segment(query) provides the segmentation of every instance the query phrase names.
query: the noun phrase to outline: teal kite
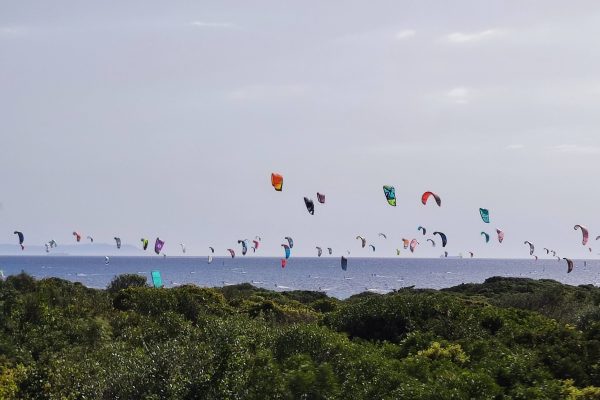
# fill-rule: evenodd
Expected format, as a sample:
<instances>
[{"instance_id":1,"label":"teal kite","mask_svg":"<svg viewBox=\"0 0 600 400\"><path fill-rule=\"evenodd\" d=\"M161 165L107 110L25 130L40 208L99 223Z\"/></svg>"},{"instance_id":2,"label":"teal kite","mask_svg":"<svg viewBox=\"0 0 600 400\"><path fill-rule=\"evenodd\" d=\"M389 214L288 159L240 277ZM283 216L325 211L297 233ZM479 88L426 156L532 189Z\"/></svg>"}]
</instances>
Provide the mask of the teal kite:
<instances>
[{"instance_id":1,"label":"teal kite","mask_svg":"<svg viewBox=\"0 0 600 400\"><path fill-rule=\"evenodd\" d=\"M489 214L489 210L487 209L481 208L479 209L481 217L484 223L489 223L490 221Z\"/></svg>"},{"instance_id":2,"label":"teal kite","mask_svg":"<svg viewBox=\"0 0 600 400\"><path fill-rule=\"evenodd\" d=\"M387 201L389 205L394 206L396 206L396 199L395 188L392 186L383 185L383 190Z\"/></svg>"}]
</instances>

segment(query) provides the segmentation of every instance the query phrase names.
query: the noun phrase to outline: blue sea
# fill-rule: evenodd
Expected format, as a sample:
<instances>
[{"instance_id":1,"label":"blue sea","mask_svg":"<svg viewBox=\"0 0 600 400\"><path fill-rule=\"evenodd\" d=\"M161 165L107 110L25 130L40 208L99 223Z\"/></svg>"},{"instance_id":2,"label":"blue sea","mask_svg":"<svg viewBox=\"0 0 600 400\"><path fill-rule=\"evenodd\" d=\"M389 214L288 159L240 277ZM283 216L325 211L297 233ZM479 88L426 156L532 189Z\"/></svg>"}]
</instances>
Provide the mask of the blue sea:
<instances>
[{"instance_id":1,"label":"blue sea","mask_svg":"<svg viewBox=\"0 0 600 400\"><path fill-rule=\"evenodd\" d=\"M491 276L520 277L539 279L553 279L570 285L591 284L600 286L600 260L575 261L576 268L568 275L566 262L553 259L542 260L490 259L413 259L391 258L349 258L347 271L341 271L339 258L290 258L284 270L278 258L217 258L209 265L205 257L111 257L109 265L101 256L0 256L0 268L6 276L24 271L37 278L55 277L79 282L91 288L105 288L114 276L125 273L133 273L146 276L151 283L150 273L154 270L160 271L165 287L172 287L190 283L204 287L217 287L247 282L259 287L275 290L302 290L321 291L338 298L344 298L366 291L385 293L404 287L428 288L441 289L464 283L480 283Z\"/></svg>"}]
</instances>

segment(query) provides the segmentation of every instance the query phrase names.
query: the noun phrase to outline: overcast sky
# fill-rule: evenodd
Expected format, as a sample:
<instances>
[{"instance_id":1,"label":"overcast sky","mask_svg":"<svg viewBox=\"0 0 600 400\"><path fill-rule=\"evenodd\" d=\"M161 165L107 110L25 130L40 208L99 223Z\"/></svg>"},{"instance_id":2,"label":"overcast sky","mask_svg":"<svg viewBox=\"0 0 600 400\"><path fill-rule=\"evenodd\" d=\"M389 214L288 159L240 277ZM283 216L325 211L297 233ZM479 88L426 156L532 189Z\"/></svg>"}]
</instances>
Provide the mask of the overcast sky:
<instances>
[{"instance_id":1,"label":"overcast sky","mask_svg":"<svg viewBox=\"0 0 600 400\"><path fill-rule=\"evenodd\" d=\"M447 232L451 254L472 250L480 257L528 257L524 240L555 249L563 256L579 257L588 255L572 225L588 224L594 239L600 232L600 188L597 177L600 164L600 3L596 1L438 1L218 2L180 1L18 1L0 1L0 162L2 181L0 188L0 243L14 243L13 229L24 231L28 245L49 241L70 242L73 229L107 243L119 235L124 242L137 245L140 237L162 237L173 254L179 242L187 243L189 254L204 255L211 244L222 255L227 247L238 248L237 239L263 236L263 255L280 255L283 237L290 235L296 240L295 255L313 255L315 245L351 251L353 256L369 255L354 238L359 234L376 243L378 256L393 256L403 237L419 237L422 244L414 256L438 257L442 250L429 248L416 226ZM317 205L314 217L305 212L303 195L316 199L317 190L327 195L327 205ZM481 230L493 233L498 226L507 233L504 245L482 243ZM420 205L420 195L428 189L442 196L443 207ZM384 184L396 186L398 207L388 207L381 189ZM271 171L284 174L284 192L276 193L270 185ZM490 208L492 224L481 223L478 207ZM389 241L377 240L378 231L388 233Z\"/></svg>"}]
</instances>

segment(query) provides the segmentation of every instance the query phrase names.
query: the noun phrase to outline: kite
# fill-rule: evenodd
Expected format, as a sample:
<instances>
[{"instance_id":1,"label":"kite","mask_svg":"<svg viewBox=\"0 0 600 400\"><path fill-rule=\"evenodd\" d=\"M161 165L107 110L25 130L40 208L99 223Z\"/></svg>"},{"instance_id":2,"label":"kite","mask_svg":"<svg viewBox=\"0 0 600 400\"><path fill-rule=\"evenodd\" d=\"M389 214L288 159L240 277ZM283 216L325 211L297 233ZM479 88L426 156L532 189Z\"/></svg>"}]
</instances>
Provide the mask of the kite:
<instances>
[{"instance_id":1,"label":"kite","mask_svg":"<svg viewBox=\"0 0 600 400\"><path fill-rule=\"evenodd\" d=\"M110 258L107 256L105 256L105 265L108 265L110 262Z\"/></svg>"},{"instance_id":2,"label":"kite","mask_svg":"<svg viewBox=\"0 0 600 400\"><path fill-rule=\"evenodd\" d=\"M584 226L578 224L574 226L574 230L580 229L582 233L582 244L585 246L587 244L589 236L588 229Z\"/></svg>"},{"instance_id":3,"label":"kite","mask_svg":"<svg viewBox=\"0 0 600 400\"><path fill-rule=\"evenodd\" d=\"M356 237L357 240L361 240L361 246L363 249L366 245L366 239L359 235L359 236Z\"/></svg>"},{"instance_id":4,"label":"kite","mask_svg":"<svg viewBox=\"0 0 600 400\"><path fill-rule=\"evenodd\" d=\"M149 240L144 238L141 238L140 240L142 243L143 250L147 250L148 244L149 244Z\"/></svg>"},{"instance_id":5,"label":"kite","mask_svg":"<svg viewBox=\"0 0 600 400\"><path fill-rule=\"evenodd\" d=\"M226 250L230 253L231 257L231 258L235 258L235 253L233 249L228 249Z\"/></svg>"},{"instance_id":6,"label":"kite","mask_svg":"<svg viewBox=\"0 0 600 400\"><path fill-rule=\"evenodd\" d=\"M485 237L486 244L487 243L488 243L490 239L490 237L488 233L482 231L481 234L481 235Z\"/></svg>"},{"instance_id":7,"label":"kite","mask_svg":"<svg viewBox=\"0 0 600 400\"><path fill-rule=\"evenodd\" d=\"M329 255L332 255L333 250L331 249L333 248L329 247L327 248Z\"/></svg>"},{"instance_id":8,"label":"kite","mask_svg":"<svg viewBox=\"0 0 600 400\"><path fill-rule=\"evenodd\" d=\"M410 243L410 249L411 253L414 253L414 251L416 247L419 243L416 239L412 239Z\"/></svg>"},{"instance_id":9,"label":"kite","mask_svg":"<svg viewBox=\"0 0 600 400\"><path fill-rule=\"evenodd\" d=\"M309 214L314 215L314 204L313 200L306 197L304 197L304 201Z\"/></svg>"},{"instance_id":10,"label":"kite","mask_svg":"<svg viewBox=\"0 0 600 400\"><path fill-rule=\"evenodd\" d=\"M396 249L397 255L398 257L400 254L400 249Z\"/></svg>"},{"instance_id":11,"label":"kite","mask_svg":"<svg viewBox=\"0 0 600 400\"><path fill-rule=\"evenodd\" d=\"M290 246L289 246L285 244L281 244L282 247L284 247L285 255L285 259L289 259L289 258L291 254Z\"/></svg>"},{"instance_id":12,"label":"kite","mask_svg":"<svg viewBox=\"0 0 600 400\"><path fill-rule=\"evenodd\" d=\"M528 244L530 249L530 255L533 255L535 249L534 245L530 242L528 241L524 241L524 244Z\"/></svg>"},{"instance_id":13,"label":"kite","mask_svg":"<svg viewBox=\"0 0 600 400\"><path fill-rule=\"evenodd\" d=\"M389 186L385 185L383 188L384 194L389 205L394 206L396 206L396 198L395 189L393 186Z\"/></svg>"},{"instance_id":14,"label":"kite","mask_svg":"<svg viewBox=\"0 0 600 400\"><path fill-rule=\"evenodd\" d=\"M425 234L426 236L426 228L422 226L420 226L419 225L418 230L421 230L424 236Z\"/></svg>"},{"instance_id":15,"label":"kite","mask_svg":"<svg viewBox=\"0 0 600 400\"><path fill-rule=\"evenodd\" d=\"M423 194L421 200L422 204L425 205L426 205L429 198L432 197L434 198L437 205L441 207L441 198L436 194L432 192L428 191L424 193Z\"/></svg>"},{"instance_id":16,"label":"kite","mask_svg":"<svg viewBox=\"0 0 600 400\"><path fill-rule=\"evenodd\" d=\"M324 204L325 202L325 195L318 192L317 193L317 198L319 203Z\"/></svg>"},{"instance_id":17,"label":"kite","mask_svg":"<svg viewBox=\"0 0 600 400\"><path fill-rule=\"evenodd\" d=\"M467 252L470 254L470 258L473 258L474 257L474 253L470 251Z\"/></svg>"},{"instance_id":18,"label":"kite","mask_svg":"<svg viewBox=\"0 0 600 400\"><path fill-rule=\"evenodd\" d=\"M155 243L154 250L157 255L160 254L161 251L165 243L165 242L161 240L157 237Z\"/></svg>"},{"instance_id":19,"label":"kite","mask_svg":"<svg viewBox=\"0 0 600 400\"><path fill-rule=\"evenodd\" d=\"M432 247L436 247L436 245L435 241L431 239L427 239L427 241L429 241L432 243Z\"/></svg>"},{"instance_id":20,"label":"kite","mask_svg":"<svg viewBox=\"0 0 600 400\"><path fill-rule=\"evenodd\" d=\"M411 240L403 238L402 241L403 241L403 245L404 249L407 249L409 247L410 241Z\"/></svg>"},{"instance_id":21,"label":"kite","mask_svg":"<svg viewBox=\"0 0 600 400\"><path fill-rule=\"evenodd\" d=\"M322 248L317 246L316 245L317 253L318 257L321 257L322 253Z\"/></svg>"},{"instance_id":22,"label":"kite","mask_svg":"<svg viewBox=\"0 0 600 400\"><path fill-rule=\"evenodd\" d=\"M292 238L287 236L284 239L288 241L288 246L289 244L290 249L293 248L294 244L294 242Z\"/></svg>"},{"instance_id":23,"label":"kite","mask_svg":"<svg viewBox=\"0 0 600 400\"><path fill-rule=\"evenodd\" d=\"M499 243L502 243L504 239L504 232L501 230L496 228L497 236Z\"/></svg>"},{"instance_id":24,"label":"kite","mask_svg":"<svg viewBox=\"0 0 600 400\"><path fill-rule=\"evenodd\" d=\"M214 254L215 251L214 248L209 246L209 250L210 249L212 254Z\"/></svg>"},{"instance_id":25,"label":"kite","mask_svg":"<svg viewBox=\"0 0 600 400\"><path fill-rule=\"evenodd\" d=\"M118 237L114 237L114 239L116 243L117 249L120 249L121 247L121 239Z\"/></svg>"},{"instance_id":26,"label":"kite","mask_svg":"<svg viewBox=\"0 0 600 400\"><path fill-rule=\"evenodd\" d=\"M24 236L22 232L18 231L15 231L12 233L18 236L19 244L22 250L26 249L25 248L23 244L24 242Z\"/></svg>"},{"instance_id":27,"label":"kite","mask_svg":"<svg viewBox=\"0 0 600 400\"><path fill-rule=\"evenodd\" d=\"M208 264L212 263L213 259L213 256L212 255L208 255L207 262Z\"/></svg>"},{"instance_id":28,"label":"kite","mask_svg":"<svg viewBox=\"0 0 600 400\"><path fill-rule=\"evenodd\" d=\"M573 272L572 271L574 267L574 264L572 260L567 258L562 258L567 261L567 264L568 268L567 273Z\"/></svg>"},{"instance_id":29,"label":"kite","mask_svg":"<svg viewBox=\"0 0 600 400\"><path fill-rule=\"evenodd\" d=\"M490 221L489 214L489 210L487 209L481 208L479 209L480 215L484 223L489 223Z\"/></svg>"},{"instance_id":30,"label":"kite","mask_svg":"<svg viewBox=\"0 0 600 400\"><path fill-rule=\"evenodd\" d=\"M185 254L186 252L186 248L184 243L180 243L181 248L183 253Z\"/></svg>"},{"instance_id":31,"label":"kite","mask_svg":"<svg viewBox=\"0 0 600 400\"><path fill-rule=\"evenodd\" d=\"M47 252L48 254L50 250L50 246L49 243L45 243L46 254Z\"/></svg>"},{"instance_id":32,"label":"kite","mask_svg":"<svg viewBox=\"0 0 600 400\"><path fill-rule=\"evenodd\" d=\"M283 179L282 175L276 173L272 173L271 176L271 183L275 190L278 191L282 191L283 183Z\"/></svg>"},{"instance_id":33,"label":"kite","mask_svg":"<svg viewBox=\"0 0 600 400\"><path fill-rule=\"evenodd\" d=\"M256 240L253 240L254 245L253 250L256 251L258 249L260 242Z\"/></svg>"},{"instance_id":34,"label":"kite","mask_svg":"<svg viewBox=\"0 0 600 400\"><path fill-rule=\"evenodd\" d=\"M383 237L385 239L387 239L387 235L383 233L379 233L378 236Z\"/></svg>"},{"instance_id":35,"label":"kite","mask_svg":"<svg viewBox=\"0 0 600 400\"><path fill-rule=\"evenodd\" d=\"M242 245L242 255L245 256L247 252L247 248L246 241L244 240L238 240L237 243Z\"/></svg>"},{"instance_id":36,"label":"kite","mask_svg":"<svg viewBox=\"0 0 600 400\"><path fill-rule=\"evenodd\" d=\"M81 234L78 232L75 231L71 234L76 237L76 241L79 242L80 242L81 238Z\"/></svg>"},{"instance_id":37,"label":"kite","mask_svg":"<svg viewBox=\"0 0 600 400\"><path fill-rule=\"evenodd\" d=\"M90 240L91 243L95 242L94 241L93 237L89 236L85 237Z\"/></svg>"},{"instance_id":38,"label":"kite","mask_svg":"<svg viewBox=\"0 0 600 400\"><path fill-rule=\"evenodd\" d=\"M441 232L434 232L433 235L437 235L436 234L441 237L442 243L442 247L445 247L447 243L447 238L445 234Z\"/></svg>"},{"instance_id":39,"label":"kite","mask_svg":"<svg viewBox=\"0 0 600 400\"><path fill-rule=\"evenodd\" d=\"M163 286L163 284L160 272L156 270L151 272L151 275L154 288L162 288Z\"/></svg>"},{"instance_id":40,"label":"kite","mask_svg":"<svg viewBox=\"0 0 600 400\"><path fill-rule=\"evenodd\" d=\"M54 240L50 240L49 242L50 248L58 247L57 246L57 242Z\"/></svg>"},{"instance_id":41,"label":"kite","mask_svg":"<svg viewBox=\"0 0 600 400\"><path fill-rule=\"evenodd\" d=\"M371 244L368 246L371 247L373 251L374 253L375 251L375 246Z\"/></svg>"},{"instance_id":42,"label":"kite","mask_svg":"<svg viewBox=\"0 0 600 400\"><path fill-rule=\"evenodd\" d=\"M341 267L343 271L346 271L347 269L347 265L348 261L346 257L342 256L341 257Z\"/></svg>"},{"instance_id":43,"label":"kite","mask_svg":"<svg viewBox=\"0 0 600 400\"><path fill-rule=\"evenodd\" d=\"M287 260L285 259L281 259L281 268L285 268L287 264Z\"/></svg>"}]
</instances>

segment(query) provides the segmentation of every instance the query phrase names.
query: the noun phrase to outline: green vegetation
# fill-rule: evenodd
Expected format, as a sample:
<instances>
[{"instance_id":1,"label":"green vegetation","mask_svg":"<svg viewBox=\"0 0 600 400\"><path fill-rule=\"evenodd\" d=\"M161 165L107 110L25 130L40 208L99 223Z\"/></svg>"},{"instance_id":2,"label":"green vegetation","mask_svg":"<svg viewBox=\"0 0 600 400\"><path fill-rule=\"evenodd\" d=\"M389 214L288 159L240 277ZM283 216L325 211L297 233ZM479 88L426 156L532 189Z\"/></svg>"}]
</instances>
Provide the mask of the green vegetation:
<instances>
[{"instance_id":1,"label":"green vegetation","mask_svg":"<svg viewBox=\"0 0 600 400\"><path fill-rule=\"evenodd\" d=\"M404 289L387 295L361 295L342 301L318 293L301 291L276 293L246 284L215 289L186 286L170 289L150 289L142 277L128 275L115 278L107 290L96 290L59 279L35 280L24 273L0 282L0 399L432 399L600 399L600 289L592 286L571 287L552 281L493 277L482 284L463 285L441 291Z\"/></svg>"}]
</instances>

